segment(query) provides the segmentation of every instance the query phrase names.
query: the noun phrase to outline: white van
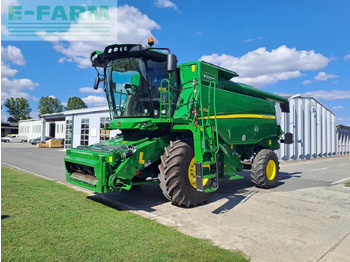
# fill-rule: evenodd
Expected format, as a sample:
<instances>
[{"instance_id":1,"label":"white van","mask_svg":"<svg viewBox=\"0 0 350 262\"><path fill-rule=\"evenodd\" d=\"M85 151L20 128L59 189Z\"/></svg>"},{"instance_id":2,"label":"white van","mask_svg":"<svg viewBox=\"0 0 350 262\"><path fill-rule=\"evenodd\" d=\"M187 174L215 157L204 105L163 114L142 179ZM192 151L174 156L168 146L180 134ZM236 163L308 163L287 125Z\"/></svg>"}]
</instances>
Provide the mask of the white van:
<instances>
[{"instance_id":1,"label":"white van","mask_svg":"<svg viewBox=\"0 0 350 262\"><path fill-rule=\"evenodd\" d=\"M4 142L8 143L11 142L21 142L19 143L27 142L27 137L25 136L16 135L12 135L12 136L2 138L1 141Z\"/></svg>"}]
</instances>

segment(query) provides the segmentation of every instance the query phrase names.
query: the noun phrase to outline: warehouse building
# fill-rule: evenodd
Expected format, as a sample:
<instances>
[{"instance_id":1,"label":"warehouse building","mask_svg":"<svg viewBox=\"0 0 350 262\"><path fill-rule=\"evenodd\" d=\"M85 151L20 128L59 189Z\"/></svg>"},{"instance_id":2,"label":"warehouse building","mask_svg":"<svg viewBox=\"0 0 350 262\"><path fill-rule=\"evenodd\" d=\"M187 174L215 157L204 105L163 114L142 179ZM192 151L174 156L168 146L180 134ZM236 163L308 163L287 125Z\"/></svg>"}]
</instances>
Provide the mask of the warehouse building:
<instances>
[{"instance_id":1,"label":"warehouse building","mask_svg":"<svg viewBox=\"0 0 350 262\"><path fill-rule=\"evenodd\" d=\"M350 153L350 127L336 124L336 115L332 112L318 100L310 96L293 95L295 96L289 96L290 110L289 114L281 112L279 105L276 105L276 109L277 121L285 132L292 132L294 143L289 145L281 144L281 148L276 151L281 161L310 159L338 155L345 155ZM67 111L59 113L43 115L41 119L19 121L19 134L27 136L28 139L47 136L65 139L64 147L67 148L93 144L103 140L107 140L115 136L120 130L106 130L110 123L108 107L102 107L98 108L90 108Z\"/></svg>"},{"instance_id":2,"label":"warehouse building","mask_svg":"<svg viewBox=\"0 0 350 262\"><path fill-rule=\"evenodd\" d=\"M319 101L313 97L309 96L293 95L295 96L289 96L290 112L289 114L282 113L278 105L276 105L277 117L277 121L285 132L289 132L293 134L293 144L281 144L281 148L277 152L280 159L285 161L292 160L297 160L310 159L322 157L332 156L337 154L337 135L336 118L335 114L331 111Z\"/></svg>"},{"instance_id":3,"label":"warehouse building","mask_svg":"<svg viewBox=\"0 0 350 262\"><path fill-rule=\"evenodd\" d=\"M346 155L350 154L350 127L348 126L341 125L337 125L337 154L340 155Z\"/></svg>"}]
</instances>

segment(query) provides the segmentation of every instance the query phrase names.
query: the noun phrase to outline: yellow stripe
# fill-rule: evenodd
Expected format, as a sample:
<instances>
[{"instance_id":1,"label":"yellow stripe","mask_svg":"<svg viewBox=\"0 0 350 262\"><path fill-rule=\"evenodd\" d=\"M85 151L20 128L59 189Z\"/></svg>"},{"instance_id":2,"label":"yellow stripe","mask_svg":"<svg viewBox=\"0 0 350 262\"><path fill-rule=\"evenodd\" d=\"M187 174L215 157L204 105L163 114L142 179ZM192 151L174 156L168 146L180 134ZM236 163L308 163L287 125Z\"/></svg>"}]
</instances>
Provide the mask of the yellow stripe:
<instances>
[{"instance_id":1,"label":"yellow stripe","mask_svg":"<svg viewBox=\"0 0 350 262\"><path fill-rule=\"evenodd\" d=\"M216 119L235 119L246 118L263 119L276 119L276 117L272 115L268 115L252 114L231 114L229 115L217 115ZM209 119L213 119L216 117L214 116L210 116L209 115ZM207 119L208 117L204 117L203 119ZM200 117L199 119L201 119Z\"/></svg>"}]
</instances>

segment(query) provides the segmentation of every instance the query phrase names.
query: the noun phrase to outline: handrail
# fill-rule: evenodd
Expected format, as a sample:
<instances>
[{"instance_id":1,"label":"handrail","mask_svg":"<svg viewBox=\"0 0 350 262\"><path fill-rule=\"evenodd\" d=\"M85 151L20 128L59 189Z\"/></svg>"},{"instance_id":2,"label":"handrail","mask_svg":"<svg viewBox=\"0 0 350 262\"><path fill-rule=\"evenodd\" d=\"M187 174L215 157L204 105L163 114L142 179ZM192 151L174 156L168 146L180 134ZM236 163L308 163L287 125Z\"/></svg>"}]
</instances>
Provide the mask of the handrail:
<instances>
[{"instance_id":1,"label":"handrail","mask_svg":"<svg viewBox=\"0 0 350 262\"><path fill-rule=\"evenodd\" d=\"M164 116L170 119L171 115L171 109L170 92L170 82L168 79L164 79L161 81L160 90L160 106L159 115L161 119L163 117L162 110L162 108L164 105L167 106L166 112L167 110L167 117L165 114ZM163 95L166 91L168 101L164 103L163 102ZM167 87L164 91L163 88L163 82L166 81L167 83Z\"/></svg>"},{"instance_id":2,"label":"handrail","mask_svg":"<svg viewBox=\"0 0 350 262\"><path fill-rule=\"evenodd\" d=\"M214 116L215 134L216 142L215 140L216 150L215 154L217 154L219 150L219 142L218 129L217 120L216 103L216 83L215 81L211 81L209 87L209 91L213 82L213 90L214 94L213 96ZM207 118L209 121L209 109L208 112L208 118Z\"/></svg>"}]
</instances>

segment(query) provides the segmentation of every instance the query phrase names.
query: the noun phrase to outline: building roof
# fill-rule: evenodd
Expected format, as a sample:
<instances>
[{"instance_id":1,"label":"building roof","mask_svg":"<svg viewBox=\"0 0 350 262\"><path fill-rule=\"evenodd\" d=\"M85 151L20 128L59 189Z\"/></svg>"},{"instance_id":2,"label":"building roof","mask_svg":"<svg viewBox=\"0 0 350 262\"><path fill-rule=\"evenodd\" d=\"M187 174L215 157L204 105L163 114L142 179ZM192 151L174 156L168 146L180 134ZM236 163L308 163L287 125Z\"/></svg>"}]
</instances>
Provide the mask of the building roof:
<instances>
[{"instance_id":1,"label":"building roof","mask_svg":"<svg viewBox=\"0 0 350 262\"><path fill-rule=\"evenodd\" d=\"M333 112L326 106L316 98L310 95L294 94L286 94L278 93L278 95L284 96L288 98L289 99L295 99L299 98L304 99L302 98L307 99L312 99L314 100L321 105L328 111L332 114L335 115L337 115Z\"/></svg>"},{"instance_id":2,"label":"building roof","mask_svg":"<svg viewBox=\"0 0 350 262\"><path fill-rule=\"evenodd\" d=\"M350 126L340 125L342 124L337 124L337 128L340 129L345 129L350 131Z\"/></svg>"},{"instance_id":3,"label":"building roof","mask_svg":"<svg viewBox=\"0 0 350 262\"><path fill-rule=\"evenodd\" d=\"M7 122L1 121L1 127L3 128L7 127L18 128L18 123L12 122Z\"/></svg>"},{"instance_id":4,"label":"building roof","mask_svg":"<svg viewBox=\"0 0 350 262\"><path fill-rule=\"evenodd\" d=\"M18 122L24 122L39 121L43 119L44 119L49 122L52 121L64 121L66 116L73 115L84 114L100 112L108 112L108 107L96 107L92 108L88 108L72 110L65 111L58 113L47 114L41 115L41 118L35 119L21 120Z\"/></svg>"},{"instance_id":5,"label":"building roof","mask_svg":"<svg viewBox=\"0 0 350 262\"><path fill-rule=\"evenodd\" d=\"M107 111L109 110L108 107L96 107L92 108L88 108L72 110L62 112L64 116L68 115L72 115L81 114L91 113ZM45 116L47 115L42 115Z\"/></svg>"}]
</instances>

